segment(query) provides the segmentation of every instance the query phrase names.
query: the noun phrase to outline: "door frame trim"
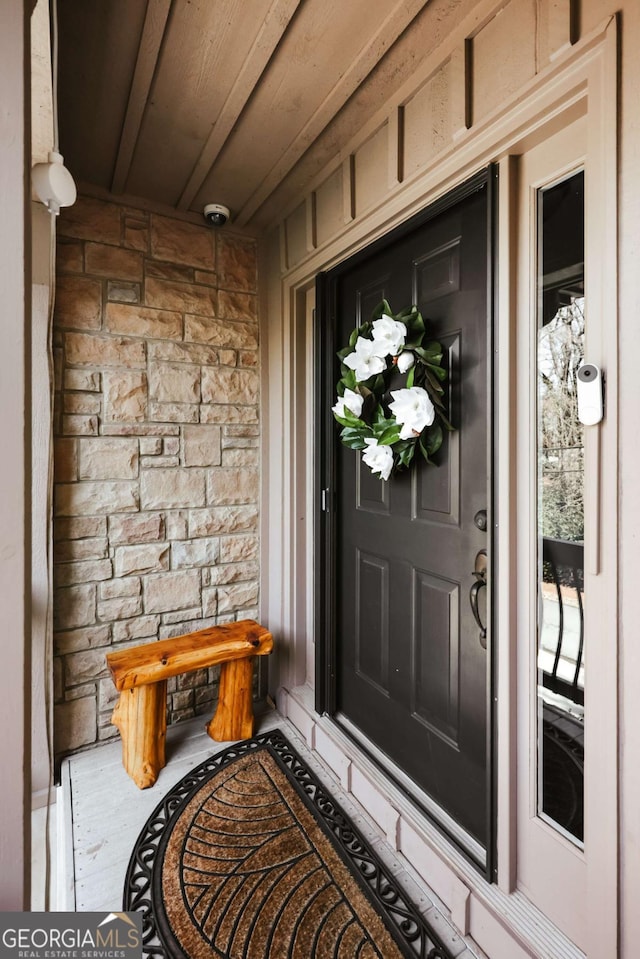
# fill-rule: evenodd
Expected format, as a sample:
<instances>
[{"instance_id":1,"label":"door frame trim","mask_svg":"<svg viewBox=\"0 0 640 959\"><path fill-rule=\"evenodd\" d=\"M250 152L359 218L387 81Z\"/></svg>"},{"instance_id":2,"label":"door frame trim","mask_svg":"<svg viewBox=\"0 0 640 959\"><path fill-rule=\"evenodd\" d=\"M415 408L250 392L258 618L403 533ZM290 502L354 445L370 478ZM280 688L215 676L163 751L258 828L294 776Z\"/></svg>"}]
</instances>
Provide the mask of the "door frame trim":
<instances>
[{"instance_id":1,"label":"door frame trim","mask_svg":"<svg viewBox=\"0 0 640 959\"><path fill-rule=\"evenodd\" d=\"M314 583L315 683L315 712L330 715L337 723L335 694L336 672L335 576L336 562L336 436L333 418L328 414L334 401L335 378L332 374L336 349L336 290L341 277L366 259L383 251L475 193L486 189L487 219L487 457L489 476L487 495L489 520L487 543L490 570L497 570L497 553L493 535L495 427L494 395L496 346L497 206L498 167L492 163L387 233L316 277L316 308L314 328L314 348L317 372L315 403L319 445L315 474L315 568L317 572ZM496 669L496 635L493 622L493 612L496 606L493 594L497 578L493 572L489 580L487 614L488 622L486 704L487 728L486 752L487 828L486 856L479 860L429 807L418 803L422 812L480 869L490 882L495 878L497 866L497 811L496 798L497 782L495 705ZM369 757L393 778L393 769L381 764L371 749ZM348 726L339 725L350 736Z\"/></svg>"}]
</instances>

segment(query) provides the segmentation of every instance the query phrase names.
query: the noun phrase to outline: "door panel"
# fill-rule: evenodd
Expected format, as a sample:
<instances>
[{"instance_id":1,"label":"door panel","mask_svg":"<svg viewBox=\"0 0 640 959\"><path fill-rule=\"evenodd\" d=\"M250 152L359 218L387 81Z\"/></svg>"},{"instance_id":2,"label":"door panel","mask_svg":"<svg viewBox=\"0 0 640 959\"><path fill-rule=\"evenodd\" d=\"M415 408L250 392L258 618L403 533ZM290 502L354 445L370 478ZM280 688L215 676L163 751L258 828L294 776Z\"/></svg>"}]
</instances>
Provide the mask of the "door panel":
<instances>
[{"instance_id":1,"label":"door panel","mask_svg":"<svg viewBox=\"0 0 640 959\"><path fill-rule=\"evenodd\" d=\"M488 191L485 180L481 187L383 247L338 270L334 280L337 345L345 344L353 327L367 319L383 296L396 311L416 302L426 321L428 337L443 343L448 367L447 404L456 432L446 437L433 467L416 458L411 468L385 483L374 477L357 454L336 442L335 695L336 715L354 727L483 846L487 841L487 658L469 602L476 553L487 546L487 535L473 523L475 513L489 506L487 447Z\"/></svg>"}]
</instances>

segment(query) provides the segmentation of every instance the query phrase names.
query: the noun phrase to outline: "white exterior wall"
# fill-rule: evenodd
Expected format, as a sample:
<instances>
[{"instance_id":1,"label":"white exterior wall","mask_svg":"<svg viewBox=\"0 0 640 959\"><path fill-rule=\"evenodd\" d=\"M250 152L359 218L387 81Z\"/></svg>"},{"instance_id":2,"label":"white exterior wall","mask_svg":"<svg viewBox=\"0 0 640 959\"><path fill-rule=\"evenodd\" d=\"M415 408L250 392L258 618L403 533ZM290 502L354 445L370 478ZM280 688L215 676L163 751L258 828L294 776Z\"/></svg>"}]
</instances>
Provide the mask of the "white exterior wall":
<instances>
[{"instance_id":1,"label":"white exterior wall","mask_svg":"<svg viewBox=\"0 0 640 959\"><path fill-rule=\"evenodd\" d=\"M313 714L313 629L301 627L299 608L304 597L311 603L309 553L313 515L301 462L312 468L314 449L312 409L304 431L288 411L297 381L314 376L302 327L308 328L306 293L312 290L316 273L331 267L404 220L486 163L500 160L505 174L508 154L517 154L568 122L561 109L570 101L590 116L590 150L597 151L596 132L609 129L610 142L599 161L604 183L613 183L616 142L614 128L616 75L618 80L618 282L610 289L611 323L615 325L617 297L619 358L610 357L610 415L603 468L603 565L609 574L602 599L606 608L600 650L610 692L597 747L611 754L594 806L603 812L601 844L593 849L587 912L597 915L588 956L598 959L613 956L619 925L620 959L634 959L640 937L640 916L635 905L640 894L640 724L636 688L640 674L640 653L633 600L640 538L640 508L635 490L639 455L634 436L640 390L634 365L640 360L638 248L640 244L640 125L637 120L637 99L640 88L640 5L634 0L584 0L580 5L558 0L483 0L464 4L466 16L451 10L438 21L439 46L431 47L411 80L316 178L311 192L286 214L268 240L268 358L265 364L265 431L265 529L262 577L263 617L277 638L278 657L271 671L271 685L283 709L347 784L362 761L330 722ZM489 887L460 906L462 893L451 877L468 881L449 851L440 851L448 876L439 895L493 959L513 959L517 955L573 955L570 944L552 936L546 944L518 894L509 896L505 871L515 873L517 862L502 863L504 901ZM602 43L609 47L601 83L585 79L590 68L580 66ZM519 110L537 96L549 120L544 131ZM615 824L617 788L619 792L619 824ZM591 83L591 91L583 96L580 85ZM574 88L567 77L576 64ZM420 26L428 27L429 7ZM601 298L606 311L607 289Z\"/></svg>"}]
</instances>

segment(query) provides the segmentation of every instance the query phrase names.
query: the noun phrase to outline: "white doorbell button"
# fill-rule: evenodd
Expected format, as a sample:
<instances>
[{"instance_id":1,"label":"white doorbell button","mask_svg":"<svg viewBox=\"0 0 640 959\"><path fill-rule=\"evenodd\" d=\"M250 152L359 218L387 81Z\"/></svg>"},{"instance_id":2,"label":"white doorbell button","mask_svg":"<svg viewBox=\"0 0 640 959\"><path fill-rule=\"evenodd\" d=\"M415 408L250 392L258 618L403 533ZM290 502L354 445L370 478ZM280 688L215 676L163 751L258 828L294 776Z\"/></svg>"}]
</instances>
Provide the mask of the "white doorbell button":
<instances>
[{"instance_id":1,"label":"white doorbell button","mask_svg":"<svg viewBox=\"0 0 640 959\"><path fill-rule=\"evenodd\" d=\"M577 378L578 420L585 425L595 425L603 419L603 382L600 368L594 365L585 363L579 368Z\"/></svg>"}]
</instances>

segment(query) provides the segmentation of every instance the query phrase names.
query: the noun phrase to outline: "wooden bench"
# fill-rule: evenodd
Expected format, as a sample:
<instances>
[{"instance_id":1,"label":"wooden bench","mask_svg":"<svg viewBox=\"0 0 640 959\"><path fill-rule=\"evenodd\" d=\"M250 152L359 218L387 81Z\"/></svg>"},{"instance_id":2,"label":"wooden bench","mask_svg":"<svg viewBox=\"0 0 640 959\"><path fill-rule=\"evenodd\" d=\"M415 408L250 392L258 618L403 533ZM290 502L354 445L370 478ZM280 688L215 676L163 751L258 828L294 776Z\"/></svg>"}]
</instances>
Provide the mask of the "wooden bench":
<instances>
[{"instance_id":1,"label":"wooden bench","mask_svg":"<svg viewBox=\"0 0 640 959\"><path fill-rule=\"evenodd\" d=\"M254 728L252 697L253 660L256 655L268 655L273 647L272 635L254 620L244 620L197 631L193 633L108 653L106 659L115 685L120 694L111 721L120 730L123 752L123 767L141 790L153 785L165 763L167 679L176 675L221 664L218 706L214 716L207 726L207 733L219 742L251 738Z\"/></svg>"}]
</instances>

